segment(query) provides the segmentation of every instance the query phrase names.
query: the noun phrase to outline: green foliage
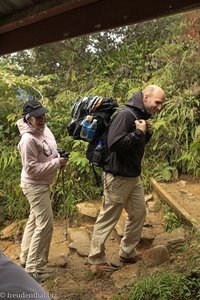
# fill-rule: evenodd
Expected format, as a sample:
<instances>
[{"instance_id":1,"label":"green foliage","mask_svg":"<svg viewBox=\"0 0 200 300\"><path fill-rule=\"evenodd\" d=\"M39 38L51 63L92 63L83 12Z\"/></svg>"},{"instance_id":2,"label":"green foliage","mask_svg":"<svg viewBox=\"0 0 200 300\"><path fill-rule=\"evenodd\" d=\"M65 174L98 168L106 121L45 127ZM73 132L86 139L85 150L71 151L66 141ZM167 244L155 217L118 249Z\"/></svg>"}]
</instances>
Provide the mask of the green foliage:
<instances>
[{"instance_id":1,"label":"green foliage","mask_svg":"<svg viewBox=\"0 0 200 300\"><path fill-rule=\"evenodd\" d=\"M15 124L20 117L23 104L28 94L39 96L49 110L48 125L54 133L59 147L71 152L69 165L65 173L64 187L67 195L64 194L62 181L57 184L55 195L56 204L55 211L58 216L65 214L66 207L73 214L75 204L80 201L88 199L100 198L101 190L95 187L94 178L92 170L85 157L86 142L75 141L67 135L66 127L70 120L70 110L73 103L76 99L85 95L113 96L121 105L137 91L150 84L160 85L166 91L166 100L164 110L152 121L154 128L154 135L146 149L142 175L147 191L151 188L149 178L153 175L157 180L168 181L177 178L180 173L187 173L200 176L199 154L200 150L199 133L199 117L200 103L199 74L200 64L199 53L199 10L190 13L163 18L78 38L59 42L14 54L0 59L0 107L1 113L0 136L0 163L2 174L0 182L1 194L0 201L4 203L7 217L17 218L26 216L28 208L19 186L21 167L20 159L16 149L20 137ZM19 88L22 92L19 96Z\"/></svg>"},{"instance_id":2,"label":"green foliage","mask_svg":"<svg viewBox=\"0 0 200 300\"><path fill-rule=\"evenodd\" d=\"M191 159L188 168L188 170L191 174L191 171L194 172L195 175L199 177L200 175L200 138L198 137L199 138L194 138L194 139L190 145L190 149L191 157L190 157ZM200 126L197 126L196 131L199 131L200 127Z\"/></svg>"},{"instance_id":3,"label":"green foliage","mask_svg":"<svg viewBox=\"0 0 200 300\"><path fill-rule=\"evenodd\" d=\"M178 178L178 174L176 166L172 166L168 163L170 162L165 161L164 162L162 158L159 158L159 160L155 160L154 156L151 157L146 155L144 161L143 159L142 168L142 177L144 184L146 192L148 192L151 190L151 186L150 179L152 176L155 180L160 181L171 181L172 179L176 179ZM148 149L151 147L149 144Z\"/></svg>"},{"instance_id":4,"label":"green foliage","mask_svg":"<svg viewBox=\"0 0 200 300\"><path fill-rule=\"evenodd\" d=\"M177 273L167 272L165 273L158 274L144 278L137 283L135 283L130 293L129 300L177 300L181 300L200 299L200 292L199 288L200 284L200 277L198 272L190 272L192 273L182 275Z\"/></svg>"},{"instance_id":5,"label":"green foliage","mask_svg":"<svg viewBox=\"0 0 200 300\"><path fill-rule=\"evenodd\" d=\"M194 272L200 273L200 231L199 229L197 230L193 230L191 233L191 237L192 237L188 242L188 244L186 250L187 263L191 271L196 271Z\"/></svg>"},{"instance_id":6,"label":"green foliage","mask_svg":"<svg viewBox=\"0 0 200 300\"><path fill-rule=\"evenodd\" d=\"M165 205L163 205L164 207L164 216L163 223L165 230L165 231L170 232L177 228L179 228L182 224L182 222L178 216L171 210L169 206Z\"/></svg>"},{"instance_id":7,"label":"green foliage","mask_svg":"<svg viewBox=\"0 0 200 300\"><path fill-rule=\"evenodd\" d=\"M26 217L28 210L29 206L27 201L23 195L20 186L20 179L19 181L21 170L21 163L17 149L10 146L5 148L5 145L1 152L0 161L1 174L0 183L0 204L3 208L5 218L14 219L21 219Z\"/></svg>"}]
</instances>

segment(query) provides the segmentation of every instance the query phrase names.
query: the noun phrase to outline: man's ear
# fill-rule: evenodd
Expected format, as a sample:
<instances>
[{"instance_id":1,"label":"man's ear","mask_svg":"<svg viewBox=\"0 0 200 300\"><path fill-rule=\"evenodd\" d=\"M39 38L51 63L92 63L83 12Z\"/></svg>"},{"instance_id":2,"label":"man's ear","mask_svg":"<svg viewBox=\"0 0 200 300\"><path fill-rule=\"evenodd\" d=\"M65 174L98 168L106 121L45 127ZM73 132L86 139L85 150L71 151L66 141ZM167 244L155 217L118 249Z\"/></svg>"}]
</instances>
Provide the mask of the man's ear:
<instances>
[{"instance_id":1,"label":"man's ear","mask_svg":"<svg viewBox=\"0 0 200 300\"><path fill-rule=\"evenodd\" d=\"M147 102L148 98L148 94L146 92L143 97L144 102Z\"/></svg>"}]
</instances>

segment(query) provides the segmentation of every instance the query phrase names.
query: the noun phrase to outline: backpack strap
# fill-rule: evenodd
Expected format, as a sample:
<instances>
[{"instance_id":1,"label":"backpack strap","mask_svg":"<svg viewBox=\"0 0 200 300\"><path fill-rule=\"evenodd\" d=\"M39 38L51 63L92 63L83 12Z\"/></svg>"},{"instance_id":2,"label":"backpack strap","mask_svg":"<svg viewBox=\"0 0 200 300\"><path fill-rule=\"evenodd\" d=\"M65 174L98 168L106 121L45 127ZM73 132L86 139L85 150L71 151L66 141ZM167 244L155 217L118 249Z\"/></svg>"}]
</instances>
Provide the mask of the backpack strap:
<instances>
[{"instance_id":1,"label":"backpack strap","mask_svg":"<svg viewBox=\"0 0 200 300\"><path fill-rule=\"evenodd\" d=\"M134 110L126 106L119 106L111 117L110 121L111 120L112 121L119 112L121 110L127 110L134 116L137 121L138 119L138 118L135 112L136 111L132 111Z\"/></svg>"},{"instance_id":2,"label":"backpack strap","mask_svg":"<svg viewBox=\"0 0 200 300\"><path fill-rule=\"evenodd\" d=\"M133 110L134 109L132 109L128 107L124 108L132 113L131 114L136 118L134 119L138 120L138 118L136 114Z\"/></svg>"},{"instance_id":3,"label":"backpack strap","mask_svg":"<svg viewBox=\"0 0 200 300\"><path fill-rule=\"evenodd\" d=\"M101 176L98 175L96 171L93 163L91 163L93 171L94 177L95 177L96 185L97 186L99 187L101 184Z\"/></svg>"}]
</instances>

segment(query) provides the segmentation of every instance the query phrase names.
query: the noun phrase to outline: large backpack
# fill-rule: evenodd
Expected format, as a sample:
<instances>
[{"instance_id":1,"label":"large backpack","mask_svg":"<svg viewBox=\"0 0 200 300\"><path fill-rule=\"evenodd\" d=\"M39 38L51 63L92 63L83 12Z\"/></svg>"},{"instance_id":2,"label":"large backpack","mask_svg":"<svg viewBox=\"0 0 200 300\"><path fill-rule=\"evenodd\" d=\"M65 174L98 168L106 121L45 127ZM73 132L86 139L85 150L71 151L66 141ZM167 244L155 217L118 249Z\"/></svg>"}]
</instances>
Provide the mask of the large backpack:
<instances>
[{"instance_id":1,"label":"large backpack","mask_svg":"<svg viewBox=\"0 0 200 300\"><path fill-rule=\"evenodd\" d=\"M112 116L118 107L117 101L112 98L102 98L98 96L88 96L90 97L85 97L81 99L76 100L72 108L71 113L72 120L67 127L69 135L78 140L85 140L80 135L82 127L82 122L89 114L92 118L97 120L97 125L93 140L89 142L87 147L86 156L92 165L94 165L103 168L105 161L107 157L107 135L110 122ZM101 147L100 156L96 161L95 150L100 143Z\"/></svg>"},{"instance_id":2,"label":"large backpack","mask_svg":"<svg viewBox=\"0 0 200 300\"><path fill-rule=\"evenodd\" d=\"M89 96L81 99L76 100L72 107L71 111L71 115L72 119L68 125L67 128L69 135L78 140L82 139L80 135L80 134L82 127L81 123L85 118L85 117L89 115L94 117L92 118L97 120L97 127L94 139L96 138L104 132L110 121L110 119L112 115L115 111L118 106L117 102L114 99L110 98L102 98L98 96Z\"/></svg>"}]
</instances>

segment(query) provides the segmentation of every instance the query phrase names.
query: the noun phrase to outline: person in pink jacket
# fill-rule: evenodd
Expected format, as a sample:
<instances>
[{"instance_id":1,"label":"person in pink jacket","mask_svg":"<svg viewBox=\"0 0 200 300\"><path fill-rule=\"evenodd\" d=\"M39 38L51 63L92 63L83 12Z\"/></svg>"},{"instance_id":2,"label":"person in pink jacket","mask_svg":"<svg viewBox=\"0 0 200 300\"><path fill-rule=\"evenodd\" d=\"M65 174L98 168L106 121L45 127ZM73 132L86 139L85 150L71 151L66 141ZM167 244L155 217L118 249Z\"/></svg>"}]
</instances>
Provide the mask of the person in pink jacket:
<instances>
[{"instance_id":1,"label":"person in pink jacket","mask_svg":"<svg viewBox=\"0 0 200 300\"><path fill-rule=\"evenodd\" d=\"M42 277L48 276L45 266L47 264L50 246L53 230L53 215L50 197L50 185L59 169L64 169L67 162L68 158L59 156L57 149L57 145L54 136L50 130L46 125L46 114L48 111L40 102L34 99L31 99L26 102L23 108L23 112L24 118L17 121L17 125L21 135L21 139L18 146L22 161L21 184L22 191L28 200L30 205L30 213L22 239L20 259L21 264L30 275L36 279Z\"/></svg>"}]
</instances>

